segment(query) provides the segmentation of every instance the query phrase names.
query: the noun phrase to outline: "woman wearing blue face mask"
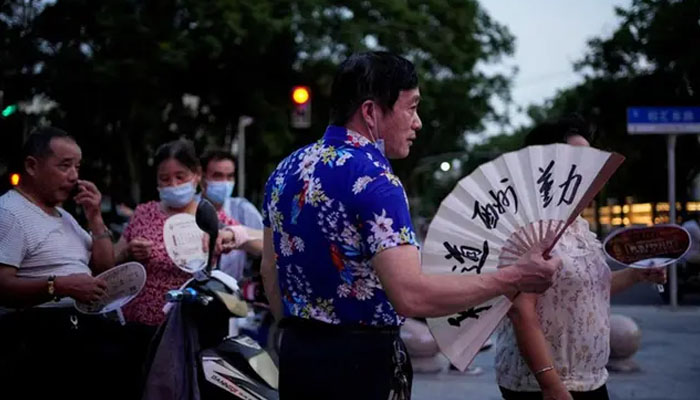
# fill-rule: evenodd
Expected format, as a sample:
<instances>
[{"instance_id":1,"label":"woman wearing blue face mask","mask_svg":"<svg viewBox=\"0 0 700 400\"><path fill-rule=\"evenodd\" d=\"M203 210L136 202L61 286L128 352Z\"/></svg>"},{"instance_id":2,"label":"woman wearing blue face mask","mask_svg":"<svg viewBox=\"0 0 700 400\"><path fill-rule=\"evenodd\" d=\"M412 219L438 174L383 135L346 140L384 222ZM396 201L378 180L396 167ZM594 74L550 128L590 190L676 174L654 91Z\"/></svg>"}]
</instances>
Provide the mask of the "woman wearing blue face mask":
<instances>
[{"instance_id":1,"label":"woman wearing blue face mask","mask_svg":"<svg viewBox=\"0 0 700 400\"><path fill-rule=\"evenodd\" d=\"M165 295L167 291L181 286L192 275L179 269L168 256L163 239L164 222L171 216L180 213L195 214L198 202L195 196L196 188L201 178L201 167L192 142L185 140L177 140L162 145L157 150L154 159L160 201L153 201L139 205L135 210L130 222L115 248L117 263L134 260L143 264L147 272L147 280L140 294L122 309L126 320L152 327L152 331L166 319L162 310L165 303ZM234 237L236 229L224 229L219 235L226 241L240 242L241 237ZM226 226L238 225L235 221L220 211L219 220Z\"/></svg>"}]
</instances>

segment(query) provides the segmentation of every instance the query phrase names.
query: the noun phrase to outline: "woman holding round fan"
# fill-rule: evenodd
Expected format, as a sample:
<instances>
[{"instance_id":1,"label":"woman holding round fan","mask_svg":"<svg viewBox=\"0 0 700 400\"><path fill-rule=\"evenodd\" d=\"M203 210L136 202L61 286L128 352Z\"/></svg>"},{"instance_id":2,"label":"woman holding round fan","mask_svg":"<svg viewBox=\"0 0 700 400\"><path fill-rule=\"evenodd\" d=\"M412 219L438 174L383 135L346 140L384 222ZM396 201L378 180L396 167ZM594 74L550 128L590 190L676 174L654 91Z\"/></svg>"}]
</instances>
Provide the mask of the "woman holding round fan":
<instances>
[{"instance_id":1,"label":"woman holding round fan","mask_svg":"<svg viewBox=\"0 0 700 400\"><path fill-rule=\"evenodd\" d=\"M141 204L136 208L133 216L119 241L115 246L116 259L119 263L134 260L143 264L147 272L147 279L143 290L123 310L126 320L130 322L136 336L142 337L144 342L138 344L145 346L156 329L165 319L164 309L166 291L179 287L190 278L191 274L178 268L166 251L164 240L164 224L170 216L181 213L188 213L194 215L197 207L195 192L201 176L200 164L192 142L185 140L176 140L161 145L157 150L154 158L157 174L156 178L160 200ZM221 248L224 242L228 248L233 243L245 242L245 231L237 229L225 229L219 234ZM227 226L235 228L236 222L225 215L222 210L219 215L220 221Z\"/></svg>"},{"instance_id":2,"label":"woman holding round fan","mask_svg":"<svg viewBox=\"0 0 700 400\"><path fill-rule=\"evenodd\" d=\"M665 269L627 269L611 273L600 244L583 218L579 217L565 232L551 253L561 258L564 265L555 277L553 286L542 294L523 293L517 296L506 320L498 330L496 365L497 382L505 399L608 399L606 384L608 374L605 367L609 356L609 332L610 296L642 281L664 282ZM526 146L565 143L576 146L588 146L591 139L589 127L579 116L540 124L528 134L525 140Z\"/></svg>"}]
</instances>

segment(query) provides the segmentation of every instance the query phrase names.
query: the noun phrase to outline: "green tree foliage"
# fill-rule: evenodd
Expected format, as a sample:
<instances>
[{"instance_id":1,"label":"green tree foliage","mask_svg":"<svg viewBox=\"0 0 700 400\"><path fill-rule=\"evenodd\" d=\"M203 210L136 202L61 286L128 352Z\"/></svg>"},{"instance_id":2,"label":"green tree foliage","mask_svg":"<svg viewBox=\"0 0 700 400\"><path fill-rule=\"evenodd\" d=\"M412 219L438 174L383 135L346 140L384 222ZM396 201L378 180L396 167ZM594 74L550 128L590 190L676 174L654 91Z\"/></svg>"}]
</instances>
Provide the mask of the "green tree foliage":
<instances>
[{"instance_id":1,"label":"green tree foliage","mask_svg":"<svg viewBox=\"0 0 700 400\"><path fill-rule=\"evenodd\" d=\"M228 145L241 115L251 115L255 121L247 135L248 194L258 201L266 178L278 161L296 147L320 138L328 119L327 100L335 67L350 53L370 49L385 49L409 57L419 67L423 99L421 110L424 126L410 159L396 165L398 173L406 179L420 159L432 154L463 149L464 132L480 129L484 118L501 119L488 104L493 95L508 100L509 77L481 72L480 64L493 62L513 51L513 38L504 27L492 21L475 0L431 0L335 1L301 0L294 1L178 0L137 1L133 0L58 0L54 2L6 0L0 8L0 89L21 100L43 92L60 105L47 118L52 124L65 128L77 137L84 150L86 173L102 179L115 196L126 195L143 200L155 195L151 158L158 144L182 136L194 139L199 147ZM290 89L296 84L306 84L312 88L313 126L308 130L292 130L288 125ZM195 95L201 100L194 109L183 105L183 94ZM35 118L26 118L24 126L39 123ZM414 194L427 188L408 186ZM12 135L20 135L15 126Z\"/></svg>"},{"instance_id":2,"label":"green tree foliage","mask_svg":"<svg viewBox=\"0 0 700 400\"><path fill-rule=\"evenodd\" d=\"M562 91L542 106L530 108L530 115L535 122L547 118L557 117L572 112L578 112L595 124L598 132L597 147L619 152L628 158L607 187L605 195L621 199L626 196L634 196L641 201L661 201L666 199L667 178L665 137L661 135L628 135L626 131L626 108L630 106L700 106L700 55L695 48L700 38L700 0L634 0L628 9L615 9L621 23L609 37L590 39L588 54L575 66L586 79L581 84ZM679 199L688 199L686 188L689 182L700 170L700 148L697 135L679 135L676 151L677 186Z\"/></svg>"}]
</instances>

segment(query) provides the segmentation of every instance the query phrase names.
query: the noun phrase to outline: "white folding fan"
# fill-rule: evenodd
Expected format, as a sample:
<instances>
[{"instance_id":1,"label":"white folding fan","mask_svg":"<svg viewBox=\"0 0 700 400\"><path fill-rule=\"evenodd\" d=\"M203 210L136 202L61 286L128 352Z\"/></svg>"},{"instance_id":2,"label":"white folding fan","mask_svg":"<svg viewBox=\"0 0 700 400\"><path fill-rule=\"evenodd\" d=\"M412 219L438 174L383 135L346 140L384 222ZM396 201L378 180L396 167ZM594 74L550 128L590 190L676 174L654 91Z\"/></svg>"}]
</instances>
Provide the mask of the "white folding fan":
<instances>
[{"instance_id":1,"label":"white folding fan","mask_svg":"<svg viewBox=\"0 0 700 400\"><path fill-rule=\"evenodd\" d=\"M586 207L623 161L625 157L588 147L555 144L543 146L533 146L503 155L492 161L482 165L471 174L459 181L456 187L443 201L430 226L422 251L422 264L424 272L430 274L479 274L492 272L501 267L508 266L534 246L539 246L546 255L566 229ZM428 325L440 349L458 369L464 370L506 314L511 305L509 298L501 296L486 303L447 317L428 319Z\"/></svg>"}]
</instances>

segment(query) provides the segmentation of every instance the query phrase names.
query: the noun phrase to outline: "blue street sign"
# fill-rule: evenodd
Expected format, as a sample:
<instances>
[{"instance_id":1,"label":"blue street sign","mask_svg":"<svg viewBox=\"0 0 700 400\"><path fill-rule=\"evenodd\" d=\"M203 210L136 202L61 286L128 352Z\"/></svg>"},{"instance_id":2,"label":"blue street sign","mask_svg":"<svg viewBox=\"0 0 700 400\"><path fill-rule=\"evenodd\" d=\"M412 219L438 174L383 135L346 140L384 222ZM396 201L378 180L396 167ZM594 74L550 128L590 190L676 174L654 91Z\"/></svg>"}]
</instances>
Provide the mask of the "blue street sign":
<instances>
[{"instance_id":1,"label":"blue street sign","mask_svg":"<svg viewBox=\"0 0 700 400\"><path fill-rule=\"evenodd\" d=\"M669 134L700 133L700 107L629 107L627 110L627 130L629 134Z\"/></svg>"}]
</instances>

